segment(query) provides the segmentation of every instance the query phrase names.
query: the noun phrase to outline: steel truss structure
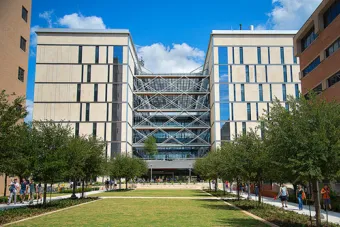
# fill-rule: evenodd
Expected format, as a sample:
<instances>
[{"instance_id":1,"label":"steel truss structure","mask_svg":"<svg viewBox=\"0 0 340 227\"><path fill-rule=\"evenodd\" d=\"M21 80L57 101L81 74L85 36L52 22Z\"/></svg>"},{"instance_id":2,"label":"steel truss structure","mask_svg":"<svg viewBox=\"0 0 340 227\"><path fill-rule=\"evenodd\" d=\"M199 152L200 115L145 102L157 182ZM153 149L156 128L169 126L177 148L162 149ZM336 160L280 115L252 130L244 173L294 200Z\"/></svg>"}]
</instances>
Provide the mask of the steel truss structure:
<instances>
[{"instance_id":1,"label":"steel truss structure","mask_svg":"<svg viewBox=\"0 0 340 227\"><path fill-rule=\"evenodd\" d=\"M135 155L146 158L146 155L143 150L145 140L150 136L156 137L159 153L153 158L160 159L195 158L200 157L206 154L210 149L210 105L209 76L201 73L192 73L190 74L163 74L159 75L151 74L135 75L134 80L134 111L133 134L133 145Z\"/></svg>"}]
</instances>

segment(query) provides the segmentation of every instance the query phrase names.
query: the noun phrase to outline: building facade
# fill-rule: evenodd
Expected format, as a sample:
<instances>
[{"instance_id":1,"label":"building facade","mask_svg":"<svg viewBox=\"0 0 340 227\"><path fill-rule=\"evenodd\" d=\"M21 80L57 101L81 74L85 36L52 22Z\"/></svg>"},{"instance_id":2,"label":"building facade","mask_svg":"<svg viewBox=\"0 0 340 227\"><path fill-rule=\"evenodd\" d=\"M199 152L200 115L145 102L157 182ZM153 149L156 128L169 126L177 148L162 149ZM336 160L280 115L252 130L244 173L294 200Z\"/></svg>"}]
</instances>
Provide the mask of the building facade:
<instances>
[{"instance_id":1,"label":"building facade","mask_svg":"<svg viewBox=\"0 0 340 227\"><path fill-rule=\"evenodd\" d=\"M192 168L194 160L219 147L223 141L233 140L236 135L258 126L258 121L264 111L270 109L270 102L276 97L281 100L284 106L288 95L298 96L300 89L298 59L293 56L293 37L296 31L212 31L205 62L201 68L193 71L175 74L167 73L151 73L143 69L143 62L139 62L129 30L79 30L57 29L41 29L37 31L38 37L34 113L32 117L36 120L52 120L58 122L70 123L77 135L94 135L103 139L107 143L106 154L109 158L118 153L125 153L149 160L149 167L161 174L182 174ZM156 139L159 154L151 156L144 151L144 141L151 136Z\"/></svg>"},{"instance_id":2,"label":"building facade","mask_svg":"<svg viewBox=\"0 0 340 227\"><path fill-rule=\"evenodd\" d=\"M31 0L14 1L12 0L0 0L0 26L1 30L0 35L0 78L0 91L5 90L9 94L15 93L17 95L22 96L26 96L26 89L28 65L30 34L31 6Z\"/></svg>"},{"instance_id":3,"label":"building facade","mask_svg":"<svg viewBox=\"0 0 340 227\"><path fill-rule=\"evenodd\" d=\"M300 59L301 72L300 75L302 87L302 94L305 95L312 90L319 94L320 93L326 100L331 101L333 100L340 101L340 50L340 0L323 0L315 11L298 32L294 38L295 53Z\"/></svg>"},{"instance_id":4,"label":"building facade","mask_svg":"<svg viewBox=\"0 0 340 227\"><path fill-rule=\"evenodd\" d=\"M31 0L23 0L19 1L7 0L1 0L0 3L0 60L0 92L5 90L7 94L12 94L14 93L18 96L26 96L26 91L27 77L29 52L30 34L31 10ZM0 178L0 191L4 192L4 177L1 173ZM6 182L10 182L9 178ZM13 100L13 97L9 98Z\"/></svg>"}]
</instances>

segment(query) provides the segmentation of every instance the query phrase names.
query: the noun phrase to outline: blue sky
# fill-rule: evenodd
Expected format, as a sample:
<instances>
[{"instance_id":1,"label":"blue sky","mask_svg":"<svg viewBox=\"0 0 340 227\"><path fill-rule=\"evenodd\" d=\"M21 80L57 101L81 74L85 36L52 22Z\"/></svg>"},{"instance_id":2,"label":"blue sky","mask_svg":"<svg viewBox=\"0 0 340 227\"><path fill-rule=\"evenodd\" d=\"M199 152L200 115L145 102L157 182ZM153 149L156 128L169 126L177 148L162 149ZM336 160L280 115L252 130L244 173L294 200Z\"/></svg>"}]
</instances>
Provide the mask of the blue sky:
<instances>
[{"instance_id":1,"label":"blue sky","mask_svg":"<svg viewBox=\"0 0 340 227\"><path fill-rule=\"evenodd\" d=\"M235 1L227 0L214 0L210 1L196 0L173 0L169 1L149 0L142 1L128 0L123 1L111 0L60 0L56 1L32 0L31 41L32 41L30 53L27 93L28 105L34 98L35 50L35 39L34 30L38 27L97 28L120 28L129 29L132 35L134 43L138 46L138 54L144 58L147 67L155 72L159 71L166 72L191 71L203 62L211 30L224 29L238 29L241 22L244 29L248 29L250 25L254 25L257 29L298 29L322 0L239 0Z\"/></svg>"}]
</instances>

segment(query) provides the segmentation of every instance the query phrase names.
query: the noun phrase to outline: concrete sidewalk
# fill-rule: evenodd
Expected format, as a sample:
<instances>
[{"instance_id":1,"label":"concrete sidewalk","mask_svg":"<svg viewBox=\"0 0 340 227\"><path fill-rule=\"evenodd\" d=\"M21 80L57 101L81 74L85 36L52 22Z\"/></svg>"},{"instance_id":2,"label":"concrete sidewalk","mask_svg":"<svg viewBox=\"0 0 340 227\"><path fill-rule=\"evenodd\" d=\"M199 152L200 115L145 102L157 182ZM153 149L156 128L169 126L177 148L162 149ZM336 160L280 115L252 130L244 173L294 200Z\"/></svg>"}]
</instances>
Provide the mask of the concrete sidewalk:
<instances>
[{"instance_id":1,"label":"concrete sidewalk","mask_svg":"<svg viewBox=\"0 0 340 227\"><path fill-rule=\"evenodd\" d=\"M303 210L299 210L298 205L297 203L288 202L288 208L283 208L286 210L292 211L301 214L309 216L311 214L313 218L315 215L315 211L314 206L310 205L311 211L309 210L309 206L305 205L303 206ZM336 224L340 224L340 213L336 212L328 211L328 221ZM277 207L282 208L282 205L280 199L273 200L275 199L273 198L267 197L263 197L263 202ZM321 217L323 221L326 221L327 216L325 211L323 209L321 212ZM258 198L254 194L250 194L251 200L258 200ZM243 198L247 198L249 194L245 193L240 194ZM233 194L237 194L237 191L232 191ZM229 190L226 191L230 192Z\"/></svg>"},{"instance_id":2,"label":"concrete sidewalk","mask_svg":"<svg viewBox=\"0 0 340 227\"><path fill-rule=\"evenodd\" d=\"M10 205L4 204L0 204L0 211L3 210L16 208L23 207L30 205L27 201L26 200L23 204L19 202L16 204L11 203ZM71 194L67 194L64 196L51 197L51 200L50 198L48 192L47 195L47 202L63 199L70 198ZM105 191L103 190L99 190L97 191L85 192L85 197L88 197L86 196L91 195L101 193ZM33 204L31 204L31 205L35 204L34 205L38 204L37 200L34 200ZM76 196L79 197L81 196L81 193L76 193ZM41 203L43 202L38 202Z\"/></svg>"}]
</instances>

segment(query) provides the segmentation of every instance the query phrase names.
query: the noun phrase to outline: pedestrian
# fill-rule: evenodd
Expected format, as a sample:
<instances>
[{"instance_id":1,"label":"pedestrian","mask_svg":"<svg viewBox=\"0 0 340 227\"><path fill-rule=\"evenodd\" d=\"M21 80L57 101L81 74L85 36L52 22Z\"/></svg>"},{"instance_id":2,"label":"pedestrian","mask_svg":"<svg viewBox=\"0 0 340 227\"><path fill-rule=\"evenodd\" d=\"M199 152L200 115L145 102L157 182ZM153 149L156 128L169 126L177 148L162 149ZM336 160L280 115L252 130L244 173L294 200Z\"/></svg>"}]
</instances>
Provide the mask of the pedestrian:
<instances>
[{"instance_id":1,"label":"pedestrian","mask_svg":"<svg viewBox=\"0 0 340 227\"><path fill-rule=\"evenodd\" d=\"M40 183L36 185L36 189L37 201L38 203L41 199L42 202L42 197L43 189L41 183Z\"/></svg>"},{"instance_id":2,"label":"pedestrian","mask_svg":"<svg viewBox=\"0 0 340 227\"><path fill-rule=\"evenodd\" d=\"M230 182L226 181L225 184L226 189L228 189L228 183Z\"/></svg>"},{"instance_id":3,"label":"pedestrian","mask_svg":"<svg viewBox=\"0 0 340 227\"><path fill-rule=\"evenodd\" d=\"M26 178L23 178L20 185L20 189L21 203L24 203L27 192L27 183L25 179Z\"/></svg>"},{"instance_id":4,"label":"pedestrian","mask_svg":"<svg viewBox=\"0 0 340 227\"><path fill-rule=\"evenodd\" d=\"M243 184L241 183L239 187L239 189L242 196L243 193Z\"/></svg>"},{"instance_id":5,"label":"pedestrian","mask_svg":"<svg viewBox=\"0 0 340 227\"><path fill-rule=\"evenodd\" d=\"M305 193L301 185L300 186L299 184L298 189L296 192L296 196L298 200L299 206L299 210L303 210L303 201L306 197Z\"/></svg>"},{"instance_id":6,"label":"pedestrian","mask_svg":"<svg viewBox=\"0 0 340 227\"><path fill-rule=\"evenodd\" d=\"M114 188L112 189L116 190L117 189L117 185L114 179L113 182L113 186Z\"/></svg>"},{"instance_id":7,"label":"pedestrian","mask_svg":"<svg viewBox=\"0 0 340 227\"><path fill-rule=\"evenodd\" d=\"M278 196L280 199L282 204L282 208L286 207L287 208L288 208L287 203L287 199L289 195L288 192L287 188L284 183L281 188L280 186L279 196L278 194Z\"/></svg>"},{"instance_id":8,"label":"pedestrian","mask_svg":"<svg viewBox=\"0 0 340 227\"><path fill-rule=\"evenodd\" d=\"M257 197L259 193L259 189L257 184L255 184L255 189L254 190L256 198Z\"/></svg>"},{"instance_id":9,"label":"pedestrian","mask_svg":"<svg viewBox=\"0 0 340 227\"><path fill-rule=\"evenodd\" d=\"M105 182L105 187L107 192L109 189L109 181L108 178Z\"/></svg>"},{"instance_id":10,"label":"pedestrian","mask_svg":"<svg viewBox=\"0 0 340 227\"><path fill-rule=\"evenodd\" d=\"M331 210L331 206L330 193L330 189L328 185L326 184L325 184L321 191L321 192L323 199L324 204L324 208L325 212L327 209L327 205L329 208L329 210Z\"/></svg>"},{"instance_id":11,"label":"pedestrian","mask_svg":"<svg viewBox=\"0 0 340 227\"><path fill-rule=\"evenodd\" d=\"M36 191L36 186L32 178L29 183L29 196L28 201L29 199L29 204L33 204L34 200L34 195Z\"/></svg>"},{"instance_id":12,"label":"pedestrian","mask_svg":"<svg viewBox=\"0 0 340 227\"><path fill-rule=\"evenodd\" d=\"M110 189L111 191L113 188L113 181L111 180L109 181Z\"/></svg>"},{"instance_id":13,"label":"pedestrian","mask_svg":"<svg viewBox=\"0 0 340 227\"><path fill-rule=\"evenodd\" d=\"M14 179L14 181L12 180L9 186L10 195L9 196L7 205L10 205L12 198L13 196L14 198L14 204L16 204L17 196L17 191L19 190L20 186L17 181L17 179Z\"/></svg>"}]
</instances>

